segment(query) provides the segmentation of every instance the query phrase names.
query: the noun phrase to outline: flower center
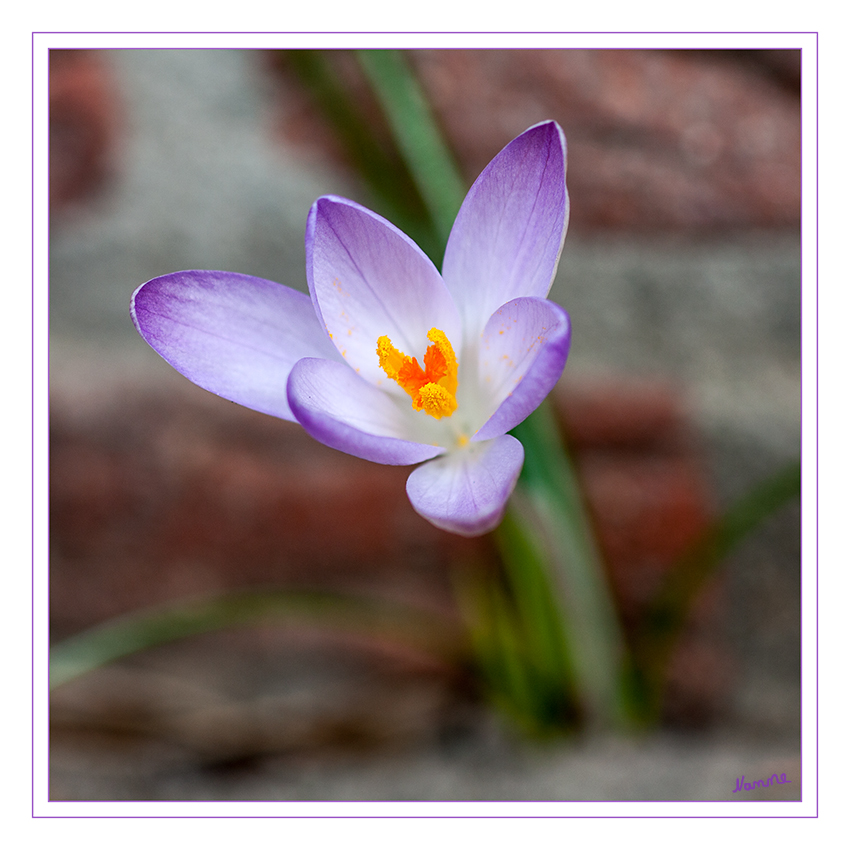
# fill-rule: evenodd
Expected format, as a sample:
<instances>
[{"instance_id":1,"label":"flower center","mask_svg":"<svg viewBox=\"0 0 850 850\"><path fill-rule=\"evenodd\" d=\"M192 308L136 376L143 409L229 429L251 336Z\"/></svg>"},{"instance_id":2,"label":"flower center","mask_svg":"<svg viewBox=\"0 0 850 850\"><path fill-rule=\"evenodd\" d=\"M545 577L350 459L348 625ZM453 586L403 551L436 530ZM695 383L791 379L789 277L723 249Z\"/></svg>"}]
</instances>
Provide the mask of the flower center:
<instances>
[{"instance_id":1,"label":"flower center","mask_svg":"<svg viewBox=\"0 0 850 850\"><path fill-rule=\"evenodd\" d=\"M433 343L427 348L423 360L425 368L421 368L416 358L408 356L396 349L386 335L377 339L377 352L380 366L388 376L406 391L412 400L412 407L417 411L422 410L437 420L453 414L457 407L456 399L458 362L450 342L444 332L433 327L426 336Z\"/></svg>"}]
</instances>

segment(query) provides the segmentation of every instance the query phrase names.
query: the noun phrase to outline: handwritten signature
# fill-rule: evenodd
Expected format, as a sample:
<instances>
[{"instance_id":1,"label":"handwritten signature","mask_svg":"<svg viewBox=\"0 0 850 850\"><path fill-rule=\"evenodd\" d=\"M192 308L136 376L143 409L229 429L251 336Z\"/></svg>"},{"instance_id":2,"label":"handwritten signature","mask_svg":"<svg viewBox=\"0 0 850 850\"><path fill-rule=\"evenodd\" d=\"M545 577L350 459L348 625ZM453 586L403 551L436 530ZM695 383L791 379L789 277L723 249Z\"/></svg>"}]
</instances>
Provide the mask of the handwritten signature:
<instances>
[{"instance_id":1,"label":"handwritten signature","mask_svg":"<svg viewBox=\"0 0 850 850\"><path fill-rule=\"evenodd\" d=\"M752 790L758 787L766 788L773 784L784 784L790 782L786 777L785 772L780 776L775 773L767 780L758 780L752 783L746 782L743 774L736 782L736 787L733 793L743 790Z\"/></svg>"}]
</instances>

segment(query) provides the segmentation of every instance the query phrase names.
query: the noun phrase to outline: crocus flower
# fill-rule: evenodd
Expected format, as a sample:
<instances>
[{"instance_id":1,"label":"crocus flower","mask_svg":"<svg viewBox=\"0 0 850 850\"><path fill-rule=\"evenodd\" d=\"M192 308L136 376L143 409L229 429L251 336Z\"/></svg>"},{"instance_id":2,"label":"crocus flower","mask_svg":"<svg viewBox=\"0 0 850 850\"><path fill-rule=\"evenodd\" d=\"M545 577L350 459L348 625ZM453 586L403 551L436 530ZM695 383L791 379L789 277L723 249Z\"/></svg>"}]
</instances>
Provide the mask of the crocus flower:
<instances>
[{"instance_id":1,"label":"crocus flower","mask_svg":"<svg viewBox=\"0 0 850 850\"><path fill-rule=\"evenodd\" d=\"M250 408L298 423L320 443L379 464L417 465L408 478L406 491L415 510L438 527L470 537L498 525L525 458L521 443L508 433L538 406L562 374L570 342L570 320L562 308L547 299L562 249L567 225L566 144L559 125L547 122L535 125L507 145L484 170L467 194L448 239L442 274L411 239L376 213L340 196L321 196L310 209L306 230L306 267L310 296L261 278L221 271L183 271L153 279L134 292L130 313L142 337L168 362L197 385Z\"/></svg>"}]
</instances>

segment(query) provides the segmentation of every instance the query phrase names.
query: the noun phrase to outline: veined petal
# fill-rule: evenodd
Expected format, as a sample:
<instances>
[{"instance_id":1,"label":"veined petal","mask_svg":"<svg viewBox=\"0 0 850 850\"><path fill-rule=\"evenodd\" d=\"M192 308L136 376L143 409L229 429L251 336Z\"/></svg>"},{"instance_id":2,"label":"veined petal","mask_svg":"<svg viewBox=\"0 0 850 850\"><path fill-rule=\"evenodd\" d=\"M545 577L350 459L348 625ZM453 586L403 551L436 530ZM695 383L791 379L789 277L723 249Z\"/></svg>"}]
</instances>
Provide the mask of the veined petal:
<instances>
[{"instance_id":1,"label":"veined petal","mask_svg":"<svg viewBox=\"0 0 850 850\"><path fill-rule=\"evenodd\" d=\"M287 397L286 384L290 370L299 359L309 356L338 360L339 356L319 322L309 298L304 294L274 282L247 275L227 272L194 270L178 272L153 279L139 287L132 296L130 312L139 333L166 361L197 385L227 399L261 412L294 421Z\"/></svg>"},{"instance_id":2,"label":"veined petal","mask_svg":"<svg viewBox=\"0 0 850 850\"><path fill-rule=\"evenodd\" d=\"M451 453L423 465L413 471L407 480L407 492L414 509L422 516L440 528L465 536L476 536L492 530L501 520L506 504L519 476L524 458L524 451L520 442L508 434L488 442L472 443L464 449Z\"/></svg>"},{"instance_id":3,"label":"veined petal","mask_svg":"<svg viewBox=\"0 0 850 850\"><path fill-rule=\"evenodd\" d=\"M306 233L307 277L314 304L339 352L364 379L395 394L402 392L379 366L376 350L378 337L388 336L395 347L410 356L422 358L429 344L426 333L434 326L445 332L450 340L459 338L461 332L458 313L436 268L418 246L396 227L375 213L351 201L333 195L317 199L309 214Z\"/></svg>"},{"instance_id":4,"label":"veined petal","mask_svg":"<svg viewBox=\"0 0 850 850\"><path fill-rule=\"evenodd\" d=\"M335 449L378 463L393 465L408 465L432 458L445 451L442 447L420 443L410 439L409 416L388 394L364 381L346 364L311 358L307 358L298 362L291 371L288 383L289 402L297 420L316 440Z\"/></svg>"},{"instance_id":5,"label":"veined petal","mask_svg":"<svg viewBox=\"0 0 850 850\"><path fill-rule=\"evenodd\" d=\"M525 296L545 297L549 292L564 242L568 218L568 198L566 188L566 140L557 122L549 121L534 126L508 144L486 167L467 194L449 237L443 265L443 278L459 309L468 339L478 335L491 314L501 305L514 298Z\"/></svg>"},{"instance_id":6,"label":"veined petal","mask_svg":"<svg viewBox=\"0 0 850 850\"><path fill-rule=\"evenodd\" d=\"M519 298L504 305L495 312L485 326L480 345L479 378L482 393L495 408L495 412L473 437L473 441L488 440L506 432L521 422L537 408L561 376L568 354L571 335L569 316L558 304L541 298Z\"/></svg>"}]
</instances>

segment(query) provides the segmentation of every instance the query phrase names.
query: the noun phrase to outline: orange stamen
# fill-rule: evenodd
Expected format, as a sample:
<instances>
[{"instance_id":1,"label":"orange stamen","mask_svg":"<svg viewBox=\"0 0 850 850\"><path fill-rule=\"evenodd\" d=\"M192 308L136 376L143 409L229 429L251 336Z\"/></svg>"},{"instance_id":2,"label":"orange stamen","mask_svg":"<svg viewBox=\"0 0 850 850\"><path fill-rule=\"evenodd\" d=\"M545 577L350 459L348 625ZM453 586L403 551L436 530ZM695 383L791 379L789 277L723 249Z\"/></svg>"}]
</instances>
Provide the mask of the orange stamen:
<instances>
[{"instance_id":1,"label":"orange stamen","mask_svg":"<svg viewBox=\"0 0 850 850\"><path fill-rule=\"evenodd\" d=\"M434 418L439 419L453 414L457 407L456 396L458 363L452 347L444 332L432 327L427 336L432 344L428 347L423 358L424 371L417 359L406 355L396 349L387 336L380 336L377 342L377 352L380 366L388 376L406 391L412 400L412 407L417 411L422 410Z\"/></svg>"}]
</instances>

